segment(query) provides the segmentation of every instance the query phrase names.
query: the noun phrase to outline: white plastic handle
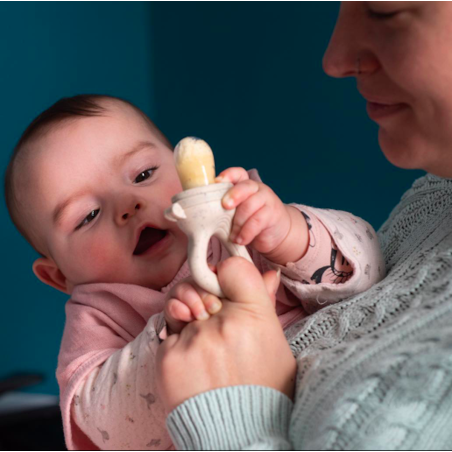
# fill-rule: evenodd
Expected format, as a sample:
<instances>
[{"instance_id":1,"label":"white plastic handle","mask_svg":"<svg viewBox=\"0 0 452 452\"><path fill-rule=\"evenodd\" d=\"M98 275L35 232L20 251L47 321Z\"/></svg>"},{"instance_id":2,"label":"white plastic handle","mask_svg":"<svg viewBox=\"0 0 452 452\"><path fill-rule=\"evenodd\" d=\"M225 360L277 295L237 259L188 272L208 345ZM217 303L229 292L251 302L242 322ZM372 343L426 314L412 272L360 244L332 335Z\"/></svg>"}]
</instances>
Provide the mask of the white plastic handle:
<instances>
[{"instance_id":1,"label":"white plastic handle","mask_svg":"<svg viewBox=\"0 0 452 452\"><path fill-rule=\"evenodd\" d=\"M217 236L231 255L242 257L253 262L245 246L235 244L229 241L229 237L233 218L236 209L226 210L221 206L221 198L232 185L228 183L214 184L204 187L188 190L174 197L172 206L165 211L165 216L169 221L177 222L179 227L184 231L188 238L188 262L192 276L197 284L205 290L219 297L224 297L216 274L209 269L207 262L207 253L209 242L212 236Z\"/></svg>"},{"instance_id":2,"label":"white plastic handle","mask_svg":"<svg viewBox=\"0 0 452 452\"><path fill-rule=\"evenodd\" d=\"M220 286L217 275L209 269L206 258L208 246L210 238L205 234L195 234L189 238L188 251L188 262L193 277L196 283L202 288L220 298L224 298L225 296ZM213 234L218 237L232 256L237 256L242 257L251 262L253 262L245 246L240 245L230 242L225 234L223 229Z\"/></svg>"}]
</instances>

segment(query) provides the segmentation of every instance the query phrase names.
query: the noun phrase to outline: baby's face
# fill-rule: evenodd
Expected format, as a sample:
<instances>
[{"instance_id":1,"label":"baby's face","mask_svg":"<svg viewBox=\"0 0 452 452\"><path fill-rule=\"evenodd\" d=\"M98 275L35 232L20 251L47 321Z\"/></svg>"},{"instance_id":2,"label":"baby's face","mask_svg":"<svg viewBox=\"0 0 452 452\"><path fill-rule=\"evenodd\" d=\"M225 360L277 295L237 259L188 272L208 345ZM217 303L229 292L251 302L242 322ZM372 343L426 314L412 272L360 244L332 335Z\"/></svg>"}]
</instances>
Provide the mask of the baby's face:
<instances>
[{"instance_id":1,"label":"baby's face","mask_svg":"<svg viewBox=\"0 0 452 452\"><path fill-rule=\"evenodd\" d=\"M48 257L53 260L68 282L67 293L75 284L98 282L112 282L136 284L158 290L170 282L186 259L187 238L177 225L165 219L164 210L171 205L171 197L182 190L175 167L172 150L158 139L140 115L126 104L108 104L108 111L97 117L85 117L63 124L37 142L36 157L31 158L25 174L31 174L31 190L27 190L27 205L48 251ZM139 234L145 226L149 226L148 233Z\"/></svg>"}]
</instances>

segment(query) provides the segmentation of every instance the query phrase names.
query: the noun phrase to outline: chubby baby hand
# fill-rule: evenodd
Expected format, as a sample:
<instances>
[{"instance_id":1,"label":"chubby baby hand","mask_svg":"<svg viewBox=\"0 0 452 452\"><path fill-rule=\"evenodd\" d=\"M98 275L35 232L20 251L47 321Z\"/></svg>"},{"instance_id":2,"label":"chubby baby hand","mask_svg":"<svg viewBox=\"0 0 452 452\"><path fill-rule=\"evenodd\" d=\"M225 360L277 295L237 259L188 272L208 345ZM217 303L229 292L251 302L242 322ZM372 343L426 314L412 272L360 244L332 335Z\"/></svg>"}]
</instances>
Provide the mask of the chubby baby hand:
<instances>
[{"instance_id":1,"label":"chubby baby hand","mask_svg":"<svg viewBox=\"0 0 452 452\"><path fill-rule=\"evenodd\" d=\"M191 277L189 277L178 283L168 292L165 303L164 314L167 325L167 334L180 333L185 326L189 323L196 320L205 320L222 309L222 303L216 296L205 291L198 286Z\"/></svg>"},{"instance_id":2,"label":"chubby baby hand","mask_svg":"<svg viewBox=\"0 0 452 452\"><path fill-rule=\"evenodd\" d=\"M291 218L287 207L273 191L270 187L262 183L250 180L247 172L244 168L232 167L221 172L216 178L215 182L230 182L235 185L224 196L222 202L224 209L237 208L233 221L230 238L231 241L241 245L249 245L261 254L270 254L275 251L288 235L291 227Z\"/></svg>"}]
</instances>

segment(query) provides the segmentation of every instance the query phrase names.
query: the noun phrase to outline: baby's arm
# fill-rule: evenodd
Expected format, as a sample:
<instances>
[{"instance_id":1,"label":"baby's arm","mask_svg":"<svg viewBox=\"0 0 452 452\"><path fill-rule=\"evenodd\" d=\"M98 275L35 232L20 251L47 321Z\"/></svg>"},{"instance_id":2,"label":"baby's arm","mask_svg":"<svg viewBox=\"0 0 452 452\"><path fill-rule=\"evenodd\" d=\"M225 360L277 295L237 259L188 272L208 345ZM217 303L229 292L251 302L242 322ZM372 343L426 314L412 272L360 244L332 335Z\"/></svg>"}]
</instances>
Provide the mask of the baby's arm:
<instances>
[{"instance_id":1,"label":"baby's arm","mask_svg":"<svg viewBox=\"0 0 452 452\"><path fill-rule=\"evenodd\" d=\"M163 324L162 314L158 314L151 317L145 329L134 340L112 355L100 366L92 370L77 389L72 406L72 416L79 428L101 449L159 450L172 448L172 443L166 430L165 424L166 414L158 395L155 378L155 356L159 342L157 334Z\"/></svg>"},{"instance_id":2,"label":"baby's arm","mask_svg":"<svg viewBox=\"0 0 452 452\"><path fill-rule=\"evenodd\" d=\"M382 255L375 232L369 224L349 213L324 209L315 209L295 204L285 205L269 187L263 184L255 170L247 172L242 168L229 168L221 173L216 180L232 182L234 185L222 199L224 209L236 208L230 239L235 242L249 247L254 261L268 264L267 267L274 268L280 267L282 274L281 280L290 292L278 293L278 300L286 304L296 305L300 300L306 308L304 301L316 299L316 309L324 304L337 301L366 290L385 276L385 270ZM315 248L313 245L313 234L317 235Z\"/></svg>"},{"instance_id":3,"label":"baby's arm","mask_svg":"<svg viewBox=\"0 0 452 452\"><path fill-rule=\"evenodd\" d=\"M307 213L307 209L303 206L296 207L292 205L288 206L292 211L294 216L298 216L300 221L306 223L308 232L308 243L306 251L301 258L295 261L285 260L287 264L281 264L281 269L287 267L293 270L291 274L294 280L307 284L319 284L323 283L334 284L342 284L348 281L353 275L353 268L349 261L345 258L341 251L326 228L322 223L312 212ZM293 234L296 241L297 230L295 226Z\"/></svg>"},{"instance_id":4,"label":"baby's arm","mask_svg":"<svg viewBox=\"0 0 452 452\"><path fill-rule=\"evenodd\" d=\"M309 216L305 211L294 208L298 215L302 215L308 226L309 236L309 243L307 251L303 258L295 265L299 273L297 278L305 283L314 284L326 283L335 284L342 284L347 282L353 275L353 268L349 261L346 259L328 231L318 218L314 215Z\"/></svg>"},{"instance_id":5,"label":"baby's arm","mask_svg":"<svg viewBox=\"0 0 452 452\"><path fill-rule=\"evenodd\" d=\"M291 292L284 292L288 299L294 296L301 301L308 312L312 312L324 305L332 303L364 291L382 279L385 275L385 264L375 231L367 222L347 212L338 211L327 209L320 209L294 204L289 205L307 223L309 232L309 245L307 251L302 258L295 262L289 262L285 265L276 264L261 257L261 260L267 260L267 266L282 269L281 281Z\"/></svg>"}]
</instances>

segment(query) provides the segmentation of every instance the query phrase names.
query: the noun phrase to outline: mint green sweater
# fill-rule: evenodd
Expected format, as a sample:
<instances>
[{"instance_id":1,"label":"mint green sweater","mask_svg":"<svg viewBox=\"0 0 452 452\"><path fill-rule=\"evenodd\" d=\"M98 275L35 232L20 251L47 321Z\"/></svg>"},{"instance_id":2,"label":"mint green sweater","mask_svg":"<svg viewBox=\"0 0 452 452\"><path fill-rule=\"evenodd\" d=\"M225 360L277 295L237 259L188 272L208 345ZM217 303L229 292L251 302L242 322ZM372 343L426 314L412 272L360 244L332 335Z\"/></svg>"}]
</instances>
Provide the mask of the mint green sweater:
<instances>
[{"instance_id":1,"label":"mint green sweater","mask_svg":"<svg viewBox=\"0 0 452 452\"><path fill-rule=\"evenodd\" d=\"M401 200L379 232L388 273L386 278L366 292L327 307L289 328L286 335L298 363L295 403L278 391L260 386L234 386L206 392L188 400L171 412L167 419L167 426L176 448L209 450L224 449L247 450L311 449L452 449L452 180L428 175L417 180Z\"/></svg>"}]
</instances>

